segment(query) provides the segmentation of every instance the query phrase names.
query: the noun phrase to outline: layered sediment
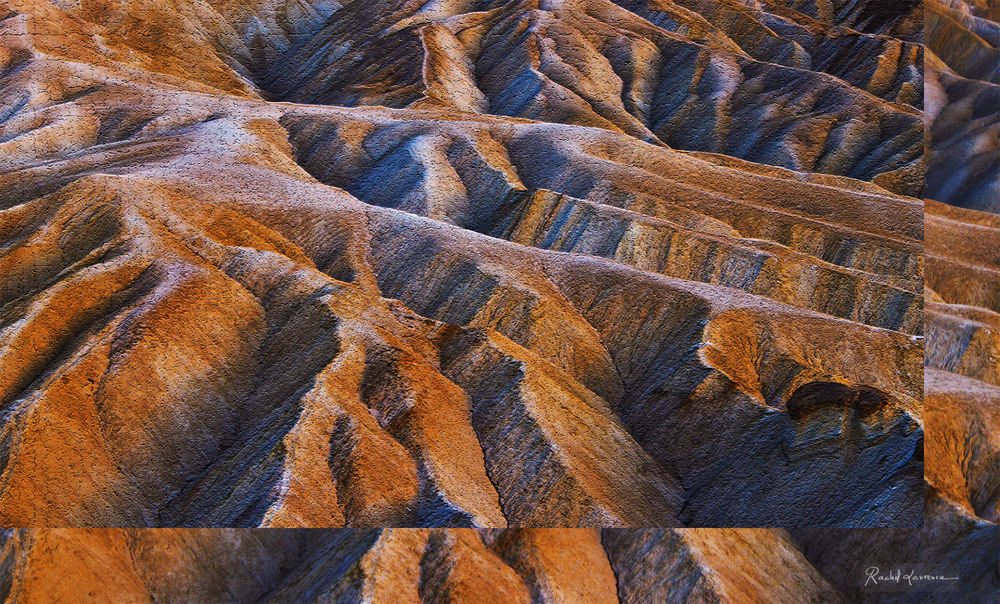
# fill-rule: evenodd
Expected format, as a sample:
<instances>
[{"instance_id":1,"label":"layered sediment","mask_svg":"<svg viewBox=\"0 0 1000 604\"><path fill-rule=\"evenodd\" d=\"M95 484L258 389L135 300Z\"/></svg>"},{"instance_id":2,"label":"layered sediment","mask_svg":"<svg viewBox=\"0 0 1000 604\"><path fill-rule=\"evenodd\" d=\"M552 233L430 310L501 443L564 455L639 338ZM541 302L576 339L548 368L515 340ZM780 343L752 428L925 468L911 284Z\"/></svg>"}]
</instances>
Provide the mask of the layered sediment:
<instances>
[{"instance_id":1,"label":"layered sediment","mask_svg":"<svg viewBox=\"0 0 1000 604\"><path fill-rule=\"evenodd\" d=\"M1000 424L997 417L1000 410L1000 304L996 277L1000 272L1000 206L981 203L1000 178L1000 146L996 139L996 110L991 117L983 114L991 86L998 91L996 74L1000 66L1000 39L989 32L1000 33L1000 12L986 5L942 2L929 5L929 44L938 58L929 68L935 101L929 131L929 155L937 169L928 175L928 196L925 221L926 241L927 342L925 379L927 421L926 472L928 481L965 516L978 523L995 527L1000 517ZM987 140L993 130L992 143L955 146L958 136L945 135L947 129L962 128L969 142ZM949 162L962 161L967 169L949 174Z\"/></svg>"},{"instance_id":2,"label":"layered sediment","mask_svg":"<svg viewBox=\"0 0 1000 604\"><path fill-rule=\"evenodd\" d=\"M16 526L467 526L910 526L919 525L923 498L922 207L919 199L922 139L921 52L912 6L890 15L718 2L401 3L192 3L7 3L0 31L4 42L0 174L0 401L3 411L0 523ZM845 60L863 46L865 61Z\"/></svg>"},{"instance_id":3,"label":"layered sediment","mask_svg":"<svg viewBox=\"0 0 1000 604\"><path fill-rule=\"evenodd\" d=\"M0 526L0 549L0 599L13 601L428 602L948 601L986 599L997 592L1000 402L996 111L998 15L989 3L944 2L668 0L381 1L191 0L110 2L0 0ZM905 589L865 581L870 567L927 571L961 579Z\"/></svg>"},{"instance_id":4,"label":"layered sediment","mask_svg":"<svg viewBox=\"0 0 1000 604\"><path fill-rule=\"evenodd\" d=\"M805 556L848 598L901 602L947 602L993 598L1000 588L997 557L1000 549L997 504L1000 463L997 414L1000 390L997 377L996 330L999 308L995 288L1000 245L998 208L983 202L1000 176L1000 149L995 136L996 107L988 100L991 74L998 68L996 30L1000 15L988 2L930 2L926 8L928 54L927 71L927 196L925 210L925 476L928 485L922 529L857 531L807 529L793 532L804 547ZM857 584L855 577L868 565L884 569L909 568L912 572L952 577L950 588L944 580L918 588L875 593Z\"/></svg>"}]
</instances>

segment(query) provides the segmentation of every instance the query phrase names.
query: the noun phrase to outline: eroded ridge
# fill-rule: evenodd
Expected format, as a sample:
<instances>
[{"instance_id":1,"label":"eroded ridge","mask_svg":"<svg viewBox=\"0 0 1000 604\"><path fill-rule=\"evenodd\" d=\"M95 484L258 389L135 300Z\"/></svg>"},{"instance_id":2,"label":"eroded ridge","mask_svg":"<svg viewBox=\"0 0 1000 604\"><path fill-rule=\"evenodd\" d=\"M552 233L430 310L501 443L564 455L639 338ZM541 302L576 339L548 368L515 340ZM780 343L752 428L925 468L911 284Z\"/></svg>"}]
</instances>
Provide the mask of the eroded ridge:
<instances>
[{"instance_id":1,"label":"eroded ridge","mask_svg":"<svg viewBox=\"0 0 1000 604\"><path fill-rule=\"evenodd\" d=\"M986 99L998 82L996 71L1000 66L1000 40L999 11L986 5L957 3L935 3L927 9L934 15L931 48L939 58L932 66L935 98L929 150L940 171L928 177L930 199L926 203L927 322L926 385L928 404L927 479L966 515L995 525L1000 519L1000 326L1000 292L997 285L1000 272L1000 206L983 201L994 194L1000 178L1000 145L995 138L997 111ZM953 124L961 126L972 138L993 136L991 142L975 145L955 146L955 138L941 136ZM960 174L946 174L946 161L964 161L968 167Z\"/></svg>"},{"instance_id":2,"label":"eroded ridge","mask_svg":"<svg viewBox=\"0 0 1000 604\"><path fill-rule=\"evenodd\" d=\"M821 11L762 3L522 3L360 4L268 2L8 3L0 16L0 306L0 524L16 526L466 527L919 526L923 499L923 207L909 184L920 163L920 51L910 7L892 14L855 7ZM851 66L852 44L875 49L885 60ZM762 124L751 138L733 131L736 124ZM758 107L753 117L731 115L724 107ZM691 144L668 140L686 124Z\"/></svg>"},{"instance_id":3,"label":"eroded ridge","mask_svg":"<svg viewBox=\"0 0 1000 604\"><path fill-rule=\"evenodd\" d=\"M1000 179L1000 148L995 139L996 103L990 101L990 70L995 68L996 38L990 36L1000 16L991 3L954 1L927 4L927 117L928 165L925 210L925 297L926 301L925 410L926 443L924 453L927 490L922 529L855 531L792 530L808 559L848 598L914 602L949 602L966 598L994 598L1000 587L997 556L1000 551L997 498L1000 491L1000 424L997 420L1000 401L997 348L998 305L997 272L1000 268L1000 215L990 191ZM930 586L904 594L882 593L876 598L853 579L867 567L917 569L956 578L963 588L943 589Z\"/></svg>"},{"instance_id":4,"label":"eroded ridge","mask_svg":"<svg viewBox=\"0 0 1000 604\"><path fill-rule=\"evenodd\" d=\"M822 530L811 536L778 529L538 529L224 529L5 529L0 538L0 595L18 602L82 601L177 602L392 602L517 603L540 602L620 604L753 601L786 603L909 602L982 601L995 592L989 574L996 559L990 536L981 532L961 533L962 525L942 523L936 514L933 523L921 529ZM875 564L888 576L896 564L907 573L957 577L959 582L920 583L913 586L871 585L866 570Z\"/></svg>"},{"instance_id":5,"label":"eroded ridge","mask_svg":"<svg viewBox=\"0 0 1000 604\"><path fill-rule=\"evenodd\" d=\"M592 602L601 604L708 601L848 602L808 561L784 531L763 529L499 529L483 530L451 529L216 530L194 529L57 529L7 530L0 538L0 595L22 602L52 601L64 597L76 601L181 602L437 602L471 603Z\"/></svg>"}]
</instances>

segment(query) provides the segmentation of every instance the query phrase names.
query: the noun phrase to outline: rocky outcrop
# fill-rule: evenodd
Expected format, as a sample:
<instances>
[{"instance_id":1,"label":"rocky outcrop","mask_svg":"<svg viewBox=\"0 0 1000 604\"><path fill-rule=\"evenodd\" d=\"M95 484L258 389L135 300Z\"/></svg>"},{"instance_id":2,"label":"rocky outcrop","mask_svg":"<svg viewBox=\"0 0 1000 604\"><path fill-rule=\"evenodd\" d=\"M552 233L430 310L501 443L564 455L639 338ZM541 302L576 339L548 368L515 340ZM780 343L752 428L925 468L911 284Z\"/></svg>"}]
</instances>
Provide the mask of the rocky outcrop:
<instances>
[{"instance_id":1,"label":"rocky outcrop","mask_svg":"<svg viewBox=\"0 0 1000 604\"><path fill-rule=\"evenodd\" d=\"M676 148L719 153L797 170L845 175L867 180L880 176L896 190L912 195L919 193L922 146L922 50L918 44L854 31L820 27L796 10L773 14L767 5L748 6L734 2L608 2L604 0L440 3L431 10L422 2L349 3L310 39L272 62L255 79L267 98L319 104L433 107L603 128Z\"/></svg>"},{"instance_id":2,"label":"rocky outcrop","mask_svg":"<svg viewBox=\"0 0 1000 604\"><path fill-rule=\"evenodd\" d=\"M1000 519L1000 415L1000 365L997 358L1000 339L1000 300L996 277L1000 270L1000 223L999 208L978 203L980 188L962 175L946 177L949 184L929 191L937 198L926 202L926 244L928 305L926 311L928 338L926 361L927 426L926 477L952 505L971 518L995 525ZM995 37L987 34L997 28L995 14L977 6L957 2L933 4L934 27L954 29L950 37L937 30L928 41L944 63L935 65L934 72L943 84L959 72L969 79L969 85L939 96L931 127L931 153L936 158L955 153L954 159L965 162L970 172L982 170L976 177L995 182L1000 174L1000 145L958 148L935 136L953 123L960 112L964 112L968 128L984 125L966 111L981 102L980 93L990 79L990 70L997 67Z\"/></svg>"},{"instance_id":3,"label":"rocky outcrop","mask_svg":"<svg viewBox=\"0 0 1000 604\"><path fill-rule=\"evenodd\" d=\"M1000 94L1000 18L991 3L951 0L930 2L927 9L927 34L929 46L927 91L928 127L927 136L928 150L927 197L961 207L995 213L1000 212L1000 188L997 183L998 159L997 140L1000 124L996 109Z\"/></svg>"},{"instance_id":4,"label":"rocky outcrop","mask_svg":"<svg viewBox=\"0 0 1000 604\"><path fill-rule=\"evenodd\" d=\"M5 46L0 83L0 452L0 524L19 526L463 527L917 526L922 503L922 208L908 174L921 164L920 53L904 10L887 17L859 6L815 15L770 3L698 2L619 3L576 0L564 3L325 3L263 2L7 3L0 30ZM845 61L860 46L879 53L876 63Z\"/></svg>"},{"instance_id":5,"label":"rocky outcrop","mask_svg":"<svg viewBox=\"0 0 1000 604\"><path fill-rule=\"evenodd\" d=\"M838 602L844 599L807 561L784 532L763 530L657 529L631 531L576 529L515 529L476 531L467 529L225 530L173 529L164 530L50 529L10 531L3 537L5 596L30 603L68 595L75 601L179 602L184 601L241 602L432 602L663 602L757 600L780 602ZM48 596L36 590L45 584Z\"/></svg>"},{"instance_id":6,"label":"rocky outcrop","mask_svg":"<svg viewBox=\"0 0 1000 604\"><path fill-rule=\"evenodd\" d=\"M18 602L80 601L177 602L514 602L603 603L767 601L785 603L980 601L995 594L996 534L946 510L942 499L929 500L927 524L921 529L896 529L796 531L792 534L780 529L380 529L303 530L299 529L56 529L6 530L0 539L0 595ZM896 569L919 576L956 576L960 580L931 582L917 578L915 587L897 584L865 585L871 565L880 566L885 576Z\"/></svg>"},{"instance_id":7,"label":"rocky outcrop","mask_svg":"<svg viewBox=\"0 0 1000 604\"><path fill-rule=\"evenodd\" d=\"M996 102L999 12L988 1L884 2L857 0L592 0L458 1L0 0L0 526L0 554L0 598L5 601L266 602L721 602L986 601L998 592L1000 417ZM937 575L920 585L868 584L872 568ZM923 14L929 46L925 104Z\"/></svg>"},{"instance_id":8,"label":"rocky outcrop","mask_svg":"<svg viewBox=\"0 0 1000 604\"><path fill-rule=\"evenodd\" d=\"M1000 401L1000 381L997 377L997 282L1000 216L979 210L998 210L987 201L990 183L997 182L1000 147L989 141L989 123L996 112L988 100L986 70L991 52L985 38L976 35L990 30L988 3L933 2L927 6L928 68L928 165L925 213L926 364L924 378L926 443L923 449L927 487L922 528L861 531L804 529L791 531L807 558L844 596L852 600L895 602L948 602L993 599L1000 588L1000 527L996 526L1000 474L997 412ZM876 578L894 573L923 579L901 583Z\"/></svg>"}]
</instances>

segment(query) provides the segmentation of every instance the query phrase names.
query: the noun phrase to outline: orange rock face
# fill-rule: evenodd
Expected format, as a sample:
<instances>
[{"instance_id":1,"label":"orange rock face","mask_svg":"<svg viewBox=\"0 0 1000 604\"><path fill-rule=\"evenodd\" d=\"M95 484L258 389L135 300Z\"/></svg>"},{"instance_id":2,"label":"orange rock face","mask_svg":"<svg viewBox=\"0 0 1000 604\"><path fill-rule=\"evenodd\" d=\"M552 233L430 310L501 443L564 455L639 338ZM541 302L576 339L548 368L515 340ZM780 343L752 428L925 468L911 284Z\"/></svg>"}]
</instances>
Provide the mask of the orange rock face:
<instances>
[{"instance_id":1,"label":"orange rock face","mask_svg":"<svg viewBox=\"0 0 1000 604\"><path fill-rule=\"evenodd\" d=\"M0 559L0 596L18 601L92 601L801 602L853 601L866 594L857 583L880 547L949 553L971 595L987 594L990 563L963 555L996 539L998 436L996 347L998 225L991 204L989 108L996 84L991 4L929 5L928 168L925 224L924 7L919 2L698 0L352 1L314 0L0 0L0 526L8 526ZM965 167L943 175L957 150L966 153ZM954 30L977 34L953 48ZM978 127L971 142L948 132Z\"/></svg>"}]
</instances>

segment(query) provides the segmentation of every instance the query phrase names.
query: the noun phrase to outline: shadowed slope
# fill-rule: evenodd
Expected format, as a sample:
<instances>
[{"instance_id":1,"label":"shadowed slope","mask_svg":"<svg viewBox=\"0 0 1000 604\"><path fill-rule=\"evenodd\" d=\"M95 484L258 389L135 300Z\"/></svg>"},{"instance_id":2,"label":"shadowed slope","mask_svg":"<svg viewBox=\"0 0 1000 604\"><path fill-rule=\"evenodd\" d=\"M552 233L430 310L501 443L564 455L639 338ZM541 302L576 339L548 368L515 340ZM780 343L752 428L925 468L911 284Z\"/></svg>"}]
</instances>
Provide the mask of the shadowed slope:
<instances>
[{"instance_id":1,"label":"shadowed slope","mask_svg":"<svg viewBox=\"0 0 1000 604\"><path fill-rule=\"evenodd\" d=\"M632 31L654 39L673 58L789 73L845 91L845 108L919 118L914 108L891 104L832 76L754 60L740 45L764 48L678 4L669 8L685 27L659 27L610 2L533 8L526 4L429 6L415 17L410 3L374 12L331 5L180 3L164 19L166 41L153 49L140 41L145 3L84 3L47 7L40 21L11 13L6 26L54 21L53 35L82 42L78 55L35 29L11 30L21 50L4 58L0 220L0 406L2 410L0 518L13 525L164 526L840 526L917 525L922 497L921 204L870 182L758 164L716 153L686 153L665 147L612 87L565 69ZM383 78L360 103L407 91L404 71L414 68L450 100L425 99L408 108L306 106L255 99L265 66L290 61L325 36L350 36L344 55L369 67L350 76ZM461 96L452 79L464 53L445 34L457 25L482 51L463 77L514 82L520 73L535 73L591 96L586 112L512 117L488 106L501 96ZM384 27L403 33L419 22L427 39L415 62L398 48L385 66L364 53L385 48ZM215 53L222 62L208 71L186 70L177 44ZM528 47L552 52L545 70L522 71ZM103 37L124 49L122 58L97 59ZM373 36L344 25L348 15L371 22ZM350 84L316 83L319 89L347 94ZM246 24L262 33L240 50ZM878 146L893 147L896 133L882 133ZM561 47L543 33L568 35ZM686 87L661 81L663 94ZM324 62L335 45L313 54ZM305 79L289 89L306 95Z\"/></svg>"},{"instance_id":2,"label":"shadowed slope","mask_svg":"<svg viewBox=\"0 0 1000 604\"><path fill-rule=\"evenodd\" d=\"M1000 518L1000 429L997 414L1000 397L1000 291L997 286L1000 269L1000 216L991 194L1000 178L1000 146L990 132L996 119L995 103L989 103L992 70L999 64L996 57L998 25L979 9L966 3L936 3L931 7L939 26L956 29L948 36L939 32L929 39L935 52L943 61L936 64L934 73L941 84L930 131L930 152L939 171L928 190L938 201L927 201L927 286L930 297L926 313L928 326L927 371L928 416L927 479L966 514L995 524ZM965 166L956 174L944 173L954 161ZM956 124L962 125L962 132L944 134ZM959 143L957 136L969 136L968 140ZM951 69L967 77L958 77Z\"/></svg>"},{"instance_id":3,"label":"shadowed slope","mask_svg":"<svg viewBox=\"0 0 1000 604\"><path fill-rule=\"evenodd\" d=\"M1000 449L998 435L997 316L996 272L998 268L998 215L963 208L993 209L989 189L997 180L997 145L990 138L992 107L988 98L991 84L957 75L949 66L968 75L990 62L978 33L990 28L982 20L985 4L958 1L930 3L927 10L929 54L928 71L928 197L925 204L926 271L925 448L927 491L922 529L910 530L832 531L793 530L807 558L848 598L879 602L953 602L959 600L990 600L1000 589L997 554L1000 550L1000 528L996 527ZM902 588L883 583L874 591L859 579L872 567L881 571L904 567L914 573L954 579L917 582Z\"/></svg>"},{"instance_id":4,"label":"shadowed slope","mask_svg":"<svg viewBox=\"0 0 1000 604\"><path fill-rule=\"evenodd\" d=\"M118 40L150 70L179 76L229 92L264 95L277 100L340 105L437 106L459 111L497 114L604 128L682 149L716 152L793 169L876 179L904 194L919 195L921 169L922 46L883 34L910 25L919 11L908 2L889 11L868 3L849 3L811 15L771 4L685 0L629 1L585 0L427 3L408 0L303 3L284 0L260 0L249 5L207 0L176 1L168 6L144 0L140 2L60 3L71 15L102 27L104 35Z\"/></svg>"},{"instance_id":5,"label":"shadowed slope","mask_svg":"<svg viewBox=\"0 0 1000 604\"><path fill-rule=\"evenodd\" d=\"M20 601L35 602L39 585L48 585L50 596L86 594L85 601L113 598L132 601L303 602L325 601L468 602L684 602L695 596L709 600L757 599L778 602L837 602L843 599L809 564L782 532L762 530L652 530L629 532L588 530L534 529L475 531L463 529L424 529L311 531L99 530L62 530L12 531L4 536L3 549L13 559L1 575L9 593ZM75 565L55 551L71 551L88 563ZM763 576L778 572L783 582ZM739 551L735 559L724 554Z\"/></svg>"}]
</instances>

